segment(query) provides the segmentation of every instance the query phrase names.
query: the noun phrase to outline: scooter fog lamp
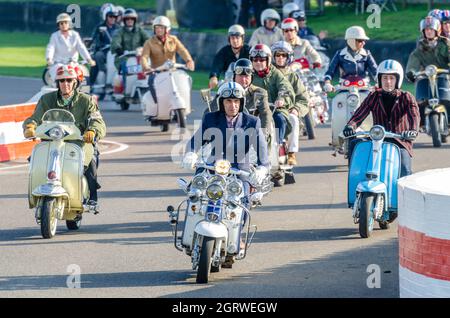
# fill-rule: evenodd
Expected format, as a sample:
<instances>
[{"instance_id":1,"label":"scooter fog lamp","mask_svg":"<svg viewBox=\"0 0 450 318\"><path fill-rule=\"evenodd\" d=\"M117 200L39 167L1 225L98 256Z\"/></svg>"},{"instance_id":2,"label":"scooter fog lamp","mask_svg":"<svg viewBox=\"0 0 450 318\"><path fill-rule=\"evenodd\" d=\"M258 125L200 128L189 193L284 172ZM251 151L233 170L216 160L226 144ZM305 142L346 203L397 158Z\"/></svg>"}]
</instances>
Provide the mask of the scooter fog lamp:
<instances>
[{"instance_id":1,"label":"scooter fog lamp","mask_svg":"<svg viewBox=\"0 0 450 318\"><path fill-rule=\"evenodd\" d=\"M202 175L195 176L192 182L192 186L197 189L202 190L206 189L207 185L207 179L206 177Z\"/></svg>"},{"instance_id":2,"label":"scooter fog lamp","mask_svg":"<svg viewBox=\"0 0 450 318\"><path fill-rule=\"evenodd\" d=\"M370 135L371 139L375 140L376 141L381 140L383 139L385 135L385 131L383 127L377 125L377 126L372 127L370 131Z\"/></svg>"},{"instance_id":3,"label":"scooter fog lamp","mask_svg":"<svg viewBox=\"0 0 450 318\"><path fill-rule=\"evenodd\" d=\"M429 77L435 76L437 73L437 67L433 65L430 65L425 68L425 74Z\"/></svg>"},{"instance_id":4,"label":"scooter fog lamp","mask_svg":"<svg viewBox=\"0 0 450 318\"><path fill-rule=\"evenodd\" d=\"M237 196L241 194L242 192L242 185L237 181L233 181L228 185L227 189L230 194Z\"/></svg>"},{"instance_id":5,"label":"scooter fog lamp","mask_svg":"<svg viewBox=\"0 0 450 318\"><path fill-rule=\"evenodd\" d=\"M61 127L57 126L49 130L47 134L53 139L58 140L63 138L64 136L64 131Z\"/></svg>"},{"instance_id":6,"label":"scooter fog lamp","mask_svg":"<svg viewBox=\"0 0 450 318\"><path fill-rule=\"evenodd\" d=\"M358 106L359 102L359 98L358 95L352 94L347 97L347 103L350 107L354 108Z\"/></svg>"},{"instance_id":7,"label":"scooter fog lamp","mask_svg":"<svg viewBox=\"0 0 450 318\"><path fill-rule=\"evenodd\" d=\"M215 201L220 199L223 197L224 191L223 187L215 182L207 187L206 192L207 195L210 199Z\"/></svg>"}]
</instances>

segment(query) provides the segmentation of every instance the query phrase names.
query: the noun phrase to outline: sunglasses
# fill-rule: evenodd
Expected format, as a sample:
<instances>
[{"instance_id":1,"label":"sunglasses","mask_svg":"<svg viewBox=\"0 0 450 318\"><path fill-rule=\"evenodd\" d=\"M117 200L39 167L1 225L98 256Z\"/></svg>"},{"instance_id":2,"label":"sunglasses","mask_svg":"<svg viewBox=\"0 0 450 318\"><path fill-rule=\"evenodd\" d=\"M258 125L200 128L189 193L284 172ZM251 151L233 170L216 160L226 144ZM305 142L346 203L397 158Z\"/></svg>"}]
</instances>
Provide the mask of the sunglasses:
<instances>
[{"instance_id":1,"label":"sunglasses","mask_svg":"<svg viewBox=\"0 0 450 318\"><path fill-rule=\"evenodd\" d=\"M282 57L286 58L289 56L286 54L280 53L282 54L276 54L273 56L278 57Z\"/></svg>"},{"instance_id":2,"label":"sunglasses","mask_svg":"<svg viewBox=\"0 0 450 318\"><path fill-rule=\"evenodd\" d=\"M266 61L267 59L266 58L262 58L256 57L258 58L253 58L252 61L255 62L260 62L261 63Z\"/></svg>"},{"instance_id":3,"label":"sunglasses","mask_svg":"<svg viewBox=\"0 0 450 318\"><path fill-rule=\"evenodd\" d=\"M238 98L243 98L243 95L241 90L228 88L226 89L224 89L221 93L221 97L226 98L233 98L231 97Z\"/></svg>"},{"instance_id":4,"label":"sunglasses","mask_svg":"<svg viewBox=\"0 0 450 318\"><path fill-rule=\"evenodd\" d=\"M66 82L70 84L71 83L75 80L73 79L60 79L59 82L61 83L65 83Z\"/></svg>"},{"instance_id":5,"label":"sunglasses","mask_svg":"<svg viewBox=\"0 0 450 318\"><path fill-rule=\"evenodd\" d=\"M242 74L248 75L252 75L253 70L251 69L253 68L245 67L238 66L234 68L234 73L237 75L244 75Z\"/></svg>"},{"instance_id":6,"label":"sunglasses","mask_svg":"<svg viewBox=\"0 0 450 318\"><path fill-rule=\"evenodd\" d=\"M294 32L297 30L293 29L286 29L282 31L285 33Z\"/></svg>"},{"instance_id":7,"label":"sunglasses","mask_svg":"<svg viewBox=\"0 0 450 318\"><path fill-rule=\"evenodd\" d=\"M365 41L367 40L360 39L356 39L356 42L363 43L367 42Z\"/></svg>"}]
</instances>

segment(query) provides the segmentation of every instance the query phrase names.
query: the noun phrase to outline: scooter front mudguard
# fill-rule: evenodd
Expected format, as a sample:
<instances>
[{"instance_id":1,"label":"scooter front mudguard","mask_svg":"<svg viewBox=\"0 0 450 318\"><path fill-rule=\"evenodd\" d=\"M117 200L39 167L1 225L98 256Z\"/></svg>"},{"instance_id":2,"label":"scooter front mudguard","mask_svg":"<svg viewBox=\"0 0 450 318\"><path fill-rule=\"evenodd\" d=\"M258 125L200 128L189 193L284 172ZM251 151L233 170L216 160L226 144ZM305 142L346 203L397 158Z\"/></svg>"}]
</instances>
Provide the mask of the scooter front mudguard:
<instances>
[{"instance_id":1,"label":"scooter front mudguard","mask_svg":"<svg viewBox=\"0 0 450 318\"><path fill-rule=\"evenodd\" d=\"M221 223L216 223L212 222L202 221L197 224L194 231L199 235L210 237L218 239L222 239L226 242L228 238L228 233L227 229L225 225Z\"/></svg>"}]
</instances>

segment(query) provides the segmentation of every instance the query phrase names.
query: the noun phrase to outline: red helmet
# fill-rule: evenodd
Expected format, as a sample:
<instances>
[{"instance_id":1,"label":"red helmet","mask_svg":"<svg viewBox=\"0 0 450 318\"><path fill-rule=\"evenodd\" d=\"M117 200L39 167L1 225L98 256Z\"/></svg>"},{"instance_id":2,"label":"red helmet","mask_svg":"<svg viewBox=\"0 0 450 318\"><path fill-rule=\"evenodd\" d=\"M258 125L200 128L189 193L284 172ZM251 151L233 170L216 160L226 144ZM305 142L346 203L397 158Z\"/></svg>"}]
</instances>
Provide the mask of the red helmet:
<instances>
[{"instance_id":1,"label":"red helmet","mask_svg":"<svg viewBox=\"0 0 450 318\"><path fill-rule=\"evenodd\" d=\"M78 74L74 67L71 65L63 65L59 67L58 68L56 72L56 80L65 79L78 79Z\"/></svg>"},{"instance_id":2,"label":"red helmet","mask_svg":"<svg viewBox=\"0 0 450 318\"><path fill-rule=\"evenodd\" d=\"M283 30L290 30L295 29L298 33L298 21L293 18L287 18L282 21L281 28Z\"/></svg>"}]
</instances>

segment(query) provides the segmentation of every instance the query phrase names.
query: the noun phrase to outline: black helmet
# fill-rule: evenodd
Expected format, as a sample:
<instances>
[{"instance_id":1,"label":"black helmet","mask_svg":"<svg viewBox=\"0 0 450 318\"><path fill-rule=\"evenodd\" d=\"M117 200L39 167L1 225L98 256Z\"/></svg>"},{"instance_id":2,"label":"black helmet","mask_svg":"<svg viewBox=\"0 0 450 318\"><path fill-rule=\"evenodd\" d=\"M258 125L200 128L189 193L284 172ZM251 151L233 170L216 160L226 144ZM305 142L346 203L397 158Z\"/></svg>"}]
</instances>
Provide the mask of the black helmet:
<instances>
[{"instance_id":1,"label":"black helmet","mask_svg":"<svg viewBox=\"0 0 450 318\"><path fill-rule=\"evenodd\" d=\"M253 67L252 63L249 59L245 58L241 58L235 62L233 70L234 75L242 75L240 74L252 75L253 73Z\"/></svg>"}]
</instances>

